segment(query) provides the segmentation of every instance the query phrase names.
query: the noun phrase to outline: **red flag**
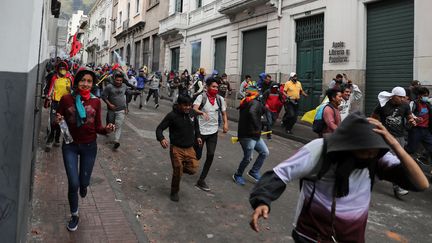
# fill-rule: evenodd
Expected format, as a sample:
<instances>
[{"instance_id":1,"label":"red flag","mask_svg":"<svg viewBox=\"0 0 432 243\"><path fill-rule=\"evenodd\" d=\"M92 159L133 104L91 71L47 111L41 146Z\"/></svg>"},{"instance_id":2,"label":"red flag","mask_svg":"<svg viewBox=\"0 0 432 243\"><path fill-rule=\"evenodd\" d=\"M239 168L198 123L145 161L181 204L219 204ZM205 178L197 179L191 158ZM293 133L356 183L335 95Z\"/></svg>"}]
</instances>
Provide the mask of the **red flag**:
<instances>
[{"instance_id":1,"label":"red flag","mask_svg":"<svg viewBox=\"0 0 432 243\"><path fill-rule=\"evenodd\" d=\"M73 38L72 44L71 46L70 57L72 57L76 55L79 51L81 49L82 45L78 39L77 41L77 33L79 32L76 32Z\"/></svg>"}]
</instances>

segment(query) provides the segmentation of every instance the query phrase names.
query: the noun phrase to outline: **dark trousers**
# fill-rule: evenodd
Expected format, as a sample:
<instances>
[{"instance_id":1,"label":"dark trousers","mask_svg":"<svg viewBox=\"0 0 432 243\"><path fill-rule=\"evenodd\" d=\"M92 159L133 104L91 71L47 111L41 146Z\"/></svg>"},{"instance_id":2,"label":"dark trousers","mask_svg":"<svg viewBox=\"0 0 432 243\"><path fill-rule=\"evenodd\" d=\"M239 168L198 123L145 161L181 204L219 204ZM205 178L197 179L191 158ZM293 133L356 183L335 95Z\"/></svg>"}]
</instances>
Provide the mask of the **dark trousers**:
<instances>
[{"instance_id":1,"label":"dark trousers","mask_svg":"<svg viewBox=\"0 0 432 243\"><path fill-rule=\"evenodd\" d=\"M200 160L202 156L203 150L204 145L205 143L207 149L206 160L204 164L203 169L200 176L199 180L204 180L206 177L208 173L214 159L215 152L218 138L218 134L216 131L216 133L208 135L201 135L202 143L203 141L203 145L201 148L197 145L193 146L196 152L196 156L197 160Z\"/></svg>"},{"instance_id":2,"label":"dark trousers","mask_svg":"<svg viewBox=\"0 0 432 243\"><path fill-rule=\"evenodd\" d=\"M278 114L277 112L272 112L268 110L267 109L265 114L266 120L266 131L272 131L272 127L275 122L276 122Z\"/></svg>"},{"instance_id":3,"label":"dark trousers","mask_svg":"<svg viewBox=\"0 0 432 243\"><path fill-rule=\"evenodd\" d=\"M96 157L97 151L97 145L95 140L94 142L87 144L79 144L73 143L67 144L63 143L62 150L64 164L68 180L68 197L70 208L70 213L76 213L78 210L78 189L81 187L85 187L89 186L91 176Z\"/></svg>"},{"instance_id":4,"label":"dark trousers","mask_svg":"<svg viewBox=\"0 0 432 243\"><path fill-rule=\"evenodd\" d=\"M424 148L430 153L432 153L432 135L428 128L420 127L414 127L409 131L408 136L408 142L406 148L407 152L411 154L416 152L419 148L419 144L423 144Z\"/></svg>"},{"instance_id":5,"label":"dark trousers","mask_svg":"<svg viewBox=\"0 0 432 243\"><path fill-rule=\"evenodd\" d=\"M48 136L47 141L47 143L52 143L54 140L54 138L56 142L59 142L60 136L61 131L59 126L55 121L57 111L59 104L60 103L56 101L52 101L50 109L50 127Z\"/></svg>"},{"instance_id":6,"label":"dark trousers","mask_svg":"<svg viewBox=\"0 0 432 243\"><path fill-rule=\"evenodd\" d=\"M153 97L155 100L155 104L158 104L159 96L159 94L158 89L149 89L149 91L146 99L147 103L152 95L153 95Z\"/></svg>"},{"instance_id":7,"label":"dark trousers","mask_svg":"<svg viewBox=\"0 0 432 243\"><path fill-rule=\"evenodd\" d=\"M294 102L287 101L284 106L285 110L285 113L283 118L283 122L285 129L285 130L289 130L291 131L297 120L299 106L297 102L293 103Z\"/></svg>"},{"instance_id":8,"label":"dark trousers","mask_svg":"<svg viewBox=\"0 0 432 243\"><path fill-rule=\"evenodd\" d=\"M180 180L183 173L190 174L190 175L195 174L199 166L199 162L196 158L195 152L193 147L186 148L182 148L171 145L170 150L170 154L173 171L171 186L171 193L177 193L180 188Z\"/></svg>"}]
</instances>

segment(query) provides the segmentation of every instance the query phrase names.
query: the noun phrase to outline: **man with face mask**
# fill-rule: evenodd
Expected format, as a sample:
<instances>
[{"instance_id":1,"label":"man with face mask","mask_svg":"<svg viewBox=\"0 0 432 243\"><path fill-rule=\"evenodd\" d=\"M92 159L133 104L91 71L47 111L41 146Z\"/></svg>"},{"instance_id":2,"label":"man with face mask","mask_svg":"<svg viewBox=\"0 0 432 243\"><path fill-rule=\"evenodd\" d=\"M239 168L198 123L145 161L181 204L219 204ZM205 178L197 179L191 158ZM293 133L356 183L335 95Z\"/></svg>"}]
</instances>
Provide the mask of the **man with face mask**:
<instances>
[{"instance_id":1,"label":"man with face mask","mask_svg":"<svg viewBox=\"0 0 432 243\"><path fill-rule=\"evenodd\" d=\"M46 108L50 105L51 106L50 115L50 131L46 143L45 151L49 152L53 145L53 141L56 147L60 146L60 133L61 133L59 125L54 122L56 114L57 109L61 98L65 95L71 93L71 88L73 85L73 77L68 71L69 68L67 62L62 61L56 65L56 74L52 77L49 88L47 93L47 97Z\"/></svg>"},{"instance_id":2,"label":"man with face mask","mask_svg":"<svg viewBox=\"0 0 432 243\"><path fill-rule=\"evenodd\" d=\"M205 161L202 172L199 179L196 184L196 187L204 191L211 191L205 180L209 171L213 161L218 139L219 119L221 116L223 120L223 133L228 133L228 122L226 110L226 104L224 98L218 95L218 79L209 76L206 81L206 91L199 95L198 95L193 104L193 108L198 117L198 122L199 124L202 143L206 145L207 152ZM200 160L202 156L203 150L203 146L194 146L196 153L197 159Z\"/></svg>"},{"instance_id":3,"label":"man with face mask","mask_svg":"<svg viewBox=\"0 0 432 243\"><path fill-rule=\"evenodd\" d=\"M250 225L254 231L259 231L258 219L262 217L266 220L269 216L271 202L279 198L285 189L287 184L300 178L301 188L292 235L295 242L365 242L365 233L371 196L371 191L376 175L379 179L390 181L414 191L422 191L428 188L429 182L416 163L411 157L381 123L374 119L365 117L359 113L353 113L346 118L336 130L327 138L316 139L305 145L291 157L281 163L271 170L265 173L250 195L250 203L254 209ZM395 151L395 155L388 153L389 148Z\"/></svg>"},{"instance_id":4,"label":"man with face mask","mask_svg":"<svg viewBox=\"0 0 432 243\"><path fill-rule=\"evenodd\" d=\"M406 127L405 124L408 121L411 125L415 125L415 121L410 108L408 104L404 102L406 94L405 89L401 87L394 87L391 93L384 91L379 93L378 97L379 105L375 109L371 116L371 117L381 121L386 128L395 138L401 145L403 147L406 145L405 136ZM401 188L396 185L394 187L394 193L396 197L399 197L407 194L409 192Z\"/></svg>"},{"instance_id":5,"label":"man with face mask","mask_svg":"<svg viewBox=\"0 0 432 243\"><path fill-rule=\"evenodd\" d=\"M298 103L300 99L300 95L307 97L307 95L302 88L301 82L297 80L297 75L294 71L290 75L290 79L285 83L284 88L284 93L286 97L285 108L285 113L283 119L283 124L285 128L286 133L290 134L292 133L292 129L295 124L297 120L299 107Z\"/></svg>"},{"instance_id":6,"label":"man with face mask","mask_svg":"<svg viewBox=\"0 0 432 243\"><path fill-rule=\"evenodd\" d=\"M430 118L432 114L431 108L431 104L429 102L429 90L425 87L419 87L417 91L417 98L414 103L412 110L414 115L415 115L416 125L409 130L408 135L408 142L406 148L407 152L411 154L417 151L420 143L422 143L425 149L432 155L432 135L429 129L430 125Z\"/></svg>"}]
</instances>

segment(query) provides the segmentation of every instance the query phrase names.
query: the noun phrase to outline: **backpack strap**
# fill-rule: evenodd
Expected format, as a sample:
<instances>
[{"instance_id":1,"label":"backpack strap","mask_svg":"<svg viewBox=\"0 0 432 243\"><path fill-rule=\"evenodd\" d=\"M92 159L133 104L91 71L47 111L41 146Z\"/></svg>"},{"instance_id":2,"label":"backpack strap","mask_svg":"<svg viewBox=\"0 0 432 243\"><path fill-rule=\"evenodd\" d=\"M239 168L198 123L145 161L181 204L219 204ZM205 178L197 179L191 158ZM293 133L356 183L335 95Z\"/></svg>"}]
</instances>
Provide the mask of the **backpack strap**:
<instances>
[{"instance_id":1,"label":"backpack strap","mask_svg":"<svg viewBox=\"0 0 432 243\"><path fill-rule=\"evenodd\" d=\"M200 95L202 96L202 100L200 106L199 105L199 110L202 110L206 103L208 98L206 93L204 92Z\"/></svg>"}]
</instances>

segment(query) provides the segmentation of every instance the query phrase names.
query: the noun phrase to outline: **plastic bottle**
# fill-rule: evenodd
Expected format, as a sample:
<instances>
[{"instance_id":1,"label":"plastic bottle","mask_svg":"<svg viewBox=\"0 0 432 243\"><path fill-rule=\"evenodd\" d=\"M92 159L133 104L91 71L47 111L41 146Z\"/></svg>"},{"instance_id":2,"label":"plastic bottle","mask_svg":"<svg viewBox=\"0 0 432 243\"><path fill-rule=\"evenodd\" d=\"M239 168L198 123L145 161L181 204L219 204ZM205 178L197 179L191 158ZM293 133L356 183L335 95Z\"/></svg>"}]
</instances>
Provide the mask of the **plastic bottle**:
<instances>
[{"instance_id":1,"label":"plastic bottle","mask_svg":"<svg viewBox=\"0 0 432 243\"><path fill-rule=\"evenodd\" d=\"M63 118L59 124L60 128L64 138L65 143L68 144L72 143L73 141L73 139L69 131L68 126L64 119Z\"/></svg>"}]
</instances>

